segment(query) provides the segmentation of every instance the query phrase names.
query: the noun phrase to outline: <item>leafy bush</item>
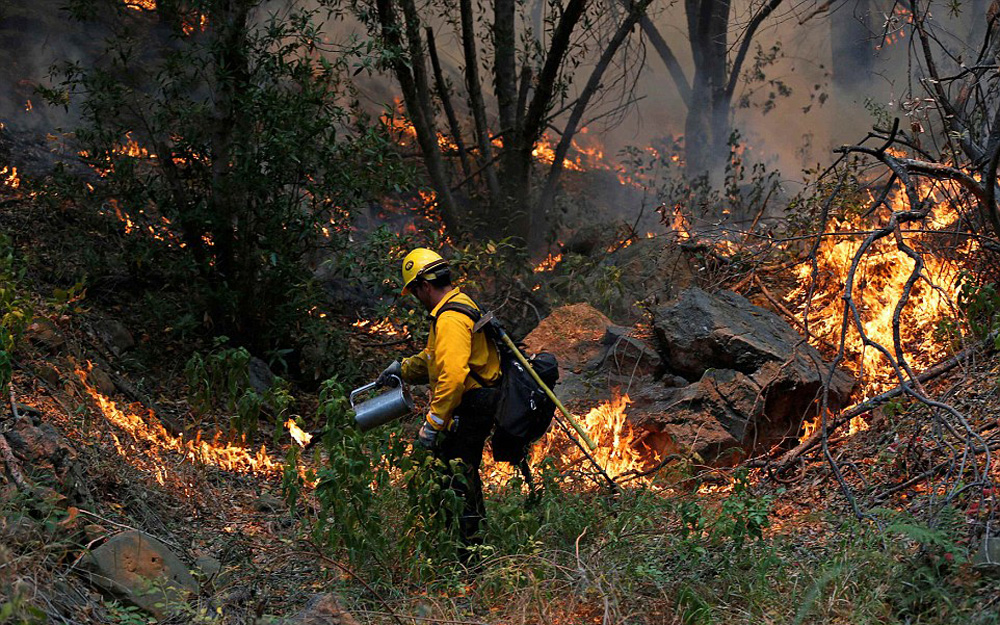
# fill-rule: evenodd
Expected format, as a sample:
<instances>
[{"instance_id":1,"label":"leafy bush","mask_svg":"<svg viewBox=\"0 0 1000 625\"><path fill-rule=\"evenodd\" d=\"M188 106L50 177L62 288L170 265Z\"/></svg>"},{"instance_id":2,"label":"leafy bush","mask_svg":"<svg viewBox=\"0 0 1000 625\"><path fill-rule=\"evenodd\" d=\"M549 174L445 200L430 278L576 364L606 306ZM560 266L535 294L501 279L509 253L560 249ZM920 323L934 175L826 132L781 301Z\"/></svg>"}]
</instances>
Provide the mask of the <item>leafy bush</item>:
<instances>
[{"instance_id":1,"label":"leafy bush","mask_svg":"<svg viewBox=\"0 0 1000 625\"><path fill-rule=\"evenodd\" d=\"M252 387L250 378L251 354L244 348L228 348L222 346L228 341L227 337L218 337L214 349L204 356L197 352L186 362L185 373L189 388L189 399L193 409L204 416L214 411L223 411L231 416L228 424L232 433L253 436L257 431L259 420L266 410L272 414L275 427L275 439L280 435L285 415L293 400L287 382L276 376L271 386L260 393Z\"/></svg>"},{"instance_id":2,"label":"leafy bush","mask_svg":"<svg viewBox=\"0 0 1000 625\"><path fill-rule=\"evenodd\" d=\"M452 491L446 488L440 478L441 468L432 456L419 449L411 450L410 438L399 423L364 433L355 427L345 388L335 377L321 386L318 415L325 424L322 446L329 459L315 474L305 477L317 480L315 493L322 511L313 518L302 516L316 541L333 551L344 550L355 567L368 572L370 582L388 581L402 572L408 579L428 581L440 575L455 558L457 547L455 522L462 503ZM284 486L286 494L294 508L302 485L296 467L290 465L285 475Z\"/></svg>"},{"instance_id":3,"label":"leafy bush","mask_svg":"<svg viewBox=\"0 0 1000 625\"><path fill-rule=\"evenodd\" d=\"M15 262L13 247L10 240L4 235L0 233L0 316L0 368L0 394L5 394L12 375L13 356L18 343L31 321L32 309L29 300L25 297L22 283L24 275L24 266L18 268Z\"/></svg>"},{"instance_id":4,"label":"leafy bush","mask_svg":"<svg viewBox=\"0 0 1000 625\"><path fill-rule=\"evenodd\" d=\"M324 55L319 12L299 7L258 20L259 0L158 1L156 12L138 14L116 0L75 0L70 14L80 20L99 19L112 30L103 64L89 69L72 62L58 67L64 82L46 93L51 101L77 103L84 122L75 134L88 161L105 179L98 191L123 219L174 249L183 249L192 271L174 276L179 283L191 282L197 289L199 302L215 329L263 351L279 342L312 305L309 267L329 248L347 240L352 210L409 176L386 136L355 107L346 76L352 55L365 55L363 47L345 47Z\"/></svg>"}]
</instances>

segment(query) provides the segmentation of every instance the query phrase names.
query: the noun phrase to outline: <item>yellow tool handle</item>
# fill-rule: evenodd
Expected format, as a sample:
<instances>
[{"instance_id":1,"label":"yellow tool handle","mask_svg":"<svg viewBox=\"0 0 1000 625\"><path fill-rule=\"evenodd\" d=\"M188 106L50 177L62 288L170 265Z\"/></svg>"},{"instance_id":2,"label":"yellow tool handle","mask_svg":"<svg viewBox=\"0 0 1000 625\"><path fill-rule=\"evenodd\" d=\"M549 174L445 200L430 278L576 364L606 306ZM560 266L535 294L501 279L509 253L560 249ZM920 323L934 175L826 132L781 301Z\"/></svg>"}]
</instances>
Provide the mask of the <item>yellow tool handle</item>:
<instances>
[{"instance_id":1,"label":"yellow tool handle","mask_svg":"<svg viewBox=\"0 0 1000 625\"><path fill-rule=\"evenodd\" d=\"M550 399L554 402L573 428L581 437L585 442L591 451L596 449L597 445L556 396L552 390L545 384L531 366L525 357L505 332L501 332L500 335L505 344L514 354L519 361L526 369L534 380L544 391Z\"/></svg>"}]
</instances>

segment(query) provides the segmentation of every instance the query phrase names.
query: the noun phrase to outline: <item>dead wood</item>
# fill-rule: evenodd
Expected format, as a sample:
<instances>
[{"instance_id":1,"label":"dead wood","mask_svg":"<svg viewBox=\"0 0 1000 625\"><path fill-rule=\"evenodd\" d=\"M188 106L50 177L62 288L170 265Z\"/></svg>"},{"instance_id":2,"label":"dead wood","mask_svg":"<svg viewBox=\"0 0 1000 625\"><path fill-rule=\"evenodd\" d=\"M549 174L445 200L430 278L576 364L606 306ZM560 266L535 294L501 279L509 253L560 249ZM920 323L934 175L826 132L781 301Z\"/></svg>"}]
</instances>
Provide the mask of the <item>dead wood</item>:
<instances>
[{"instance_id":1,"label":"dead wood","mask_svg":"<svg viewBox=\"0 0 1000 625\"><path fill-rule=\"evenodd\" d=\"M17 488L23 492L30 492L31 488L29 484L24 476L19 463L14 455L4 434L0 431L0 455L3 459L8 472ZM13 387L11 386L9 394L11 413L15 421L19 419Z\"/></svg>"}]
</instances>

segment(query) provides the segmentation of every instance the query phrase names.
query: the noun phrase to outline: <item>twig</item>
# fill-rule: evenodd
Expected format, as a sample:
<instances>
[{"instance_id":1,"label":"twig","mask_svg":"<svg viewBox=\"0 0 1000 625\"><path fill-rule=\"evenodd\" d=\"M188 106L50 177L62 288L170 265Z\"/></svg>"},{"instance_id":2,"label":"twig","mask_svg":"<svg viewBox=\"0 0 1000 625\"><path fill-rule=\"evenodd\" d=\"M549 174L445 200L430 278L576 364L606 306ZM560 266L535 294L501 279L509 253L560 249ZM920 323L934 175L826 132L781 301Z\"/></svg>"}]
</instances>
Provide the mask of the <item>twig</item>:
<instances>
[{"instance_id":1,"label":"twig","mask_svg":"<svg viewBox=\"0 0 1000 625\"><path fill-rule=\"evenodd\" d=\"M4 433L0 432L0 454L3 458L8 471L18 489L24 492L30 492L31 488L21 471L19 464L11 449ZM11 411L15 421L20 418L17 411L15 397L12 384L10 387L10 403Z\"/></svg>"},{"instance_id":2,"label":"twig","mask_svg":"<svg viewBox=\"0 0 1000 625\"><path fill-rule=\"evenodd\" d=\"M362 578L358 575L349 567L335 560L324 555L316 545L312 543L305 543L313 548L313 551L301 551L300 554L319 558L325 562L336 567L357 581L377 599L385 608L398 625L405 625L398 614L392 608L385 599Z\"/></svg>"},{"instance_id":3,"label":"twig","mask_svg":"<svg viewBox=\"0 0 1000 625\"><path fill-rule=\"evenodd\" d=\"M406 615L403 617L410 620L444 624L447 625L489 625L481 621L473 621L446 619L435 617L423 617L411 615ZM375 616L395 616L390 612L384 612L368 610L352 610L353 613L370 615Z\"/></svg>"}]
</instances>

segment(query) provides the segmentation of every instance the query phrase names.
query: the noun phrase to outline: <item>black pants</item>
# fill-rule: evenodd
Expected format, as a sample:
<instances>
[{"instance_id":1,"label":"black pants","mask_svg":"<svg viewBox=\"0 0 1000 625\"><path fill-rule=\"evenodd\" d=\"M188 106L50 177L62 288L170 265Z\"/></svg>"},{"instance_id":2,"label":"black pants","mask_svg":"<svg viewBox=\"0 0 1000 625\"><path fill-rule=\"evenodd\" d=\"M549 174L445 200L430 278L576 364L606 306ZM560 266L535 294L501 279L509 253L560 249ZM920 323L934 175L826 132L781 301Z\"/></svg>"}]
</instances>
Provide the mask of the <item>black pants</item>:
<instances>
[{"instance_id":1,"label":"black pants","mask_svg":"<svg viewBox=\"0 0 1000 625\"><path fill-rule=\"evenodd\" d=\"M463 510L459 519L459 528L463 545L473 544L485 518L485 507L480 470L485 442L491 433L494 425L494 415L496 403L496 390L481 388L468 391L463 395L462 401L455 411L457 425L455 429L447 433L437 450L436 457L446 465L444 478L447 487L457 494L463 501ZM451 469L451 460L461 460L461 465L456 472Z\"/></svg>"}]
</instances>

